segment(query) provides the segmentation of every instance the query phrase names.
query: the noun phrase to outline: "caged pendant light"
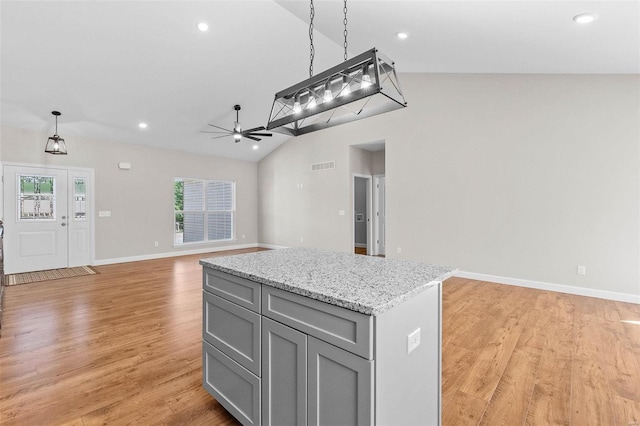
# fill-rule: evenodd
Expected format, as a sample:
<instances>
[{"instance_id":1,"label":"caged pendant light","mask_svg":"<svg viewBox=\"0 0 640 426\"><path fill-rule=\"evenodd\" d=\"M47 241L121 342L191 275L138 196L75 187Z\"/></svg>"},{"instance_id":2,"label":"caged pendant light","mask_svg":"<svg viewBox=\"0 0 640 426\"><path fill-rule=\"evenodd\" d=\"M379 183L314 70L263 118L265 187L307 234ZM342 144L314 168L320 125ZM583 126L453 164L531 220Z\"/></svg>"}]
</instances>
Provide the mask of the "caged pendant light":
<instances>
[{"instance_id":1,"label":"caged pendant light","mask_svg":"<svg viewBox=\"0 0 640 426\"><path fill-rule=\"evenodd\" d=\"M315 13L312 0L310 4L311 11L309 32L311 53L310 57L309 78L288 88L276 93L267 129L290 135L295 136L354 121L407 106L397 76L394 62L382 55L377 49L373 48L351 59L347 59L347 13L346 0L344 2L344 62L334 67L314 76L313 71L314 48L313 43L313 20Z\"/></svg>"},{"instance_id":2,"label":"caged pendant light","mask_svg":"<svg viewBox=\"0 0 640 426\"><path fill-rule=\"evenodd\" d=\"M45 152L55 155L67 155L67 150L65 142L63 138L59 137L57 130L57 118L62 114L57 111L52 111L52 115L56 116L56 128L54 136L49 137L46 144Z\"/></svg>"}]
</instances>

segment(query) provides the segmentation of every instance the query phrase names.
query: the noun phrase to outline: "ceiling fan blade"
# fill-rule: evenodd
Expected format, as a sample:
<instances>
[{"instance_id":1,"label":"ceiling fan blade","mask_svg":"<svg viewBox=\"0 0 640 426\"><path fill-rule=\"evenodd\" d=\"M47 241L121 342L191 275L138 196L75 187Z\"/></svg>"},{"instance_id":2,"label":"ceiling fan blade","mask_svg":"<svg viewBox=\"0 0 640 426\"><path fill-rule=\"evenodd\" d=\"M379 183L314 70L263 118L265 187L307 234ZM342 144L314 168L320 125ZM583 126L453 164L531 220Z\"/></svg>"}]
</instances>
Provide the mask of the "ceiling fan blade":
<instances>
[{"instance_id":1,"label":"ceiling fan blade","mask_svg":"<svg viewBox=\"0 0 640 426\"><path fill-rule=\"evenodd\" d=\"M262 139L258 138L252 136L246 135L243 136L245 137L252 140L256 141L260 141Z\"/></svg>"},{"instance_id":2,"label":"ceiling fan blade","mask_svg":"<svg viewBox=\"0 0 640 426\"><path fill-rule=\"evenodd\" d=\"M230 134L229 132L217 131L201 131L201 133L218 134L222 134L222 133L226 134Z\"/></svg>"},{"instance_id":3,"label":"ceiling fan blade","mask_svg":"<svg viewBox=\"0 0 640 426\"><path fill-rule=\"evenodd\" d=\"M218 139L227 137L230 135L223 135L219 136L213 137L210 139Z\"/></svg>"},{"instance_id":4,"label":"ceiling fan blade","mask_svg":"<svg viewBox=\"0 0 640 426\"><path fill-rule=\"evenodd\" d=\"M210 124L207 125L223 130L227 132L232 133L232 131L221 127L216 125Z\"/></svg>"},{"instance_id":5,"label":"ceiling fan blade","mask_svg":"<svg viewBox=\"0 0 640 426\"><path fill-rule=\"evenodd\" d=\"M253 132L247 135L253 136L257 136L270 137L273 135L270 133L257 133Z\"/></svg>"},{"instance_id":6,"label":"ceiling fan blade","mask_svg":"<svg viewBox=\"0 0 640 426\"><path fill-rule=\"evenodd\" d=\"M261 127L257 127L250 129L244 130L243 133L251 133L251 132L264 130L267 129L263 126L259 126Z\"/></svg>"}]
</instances>

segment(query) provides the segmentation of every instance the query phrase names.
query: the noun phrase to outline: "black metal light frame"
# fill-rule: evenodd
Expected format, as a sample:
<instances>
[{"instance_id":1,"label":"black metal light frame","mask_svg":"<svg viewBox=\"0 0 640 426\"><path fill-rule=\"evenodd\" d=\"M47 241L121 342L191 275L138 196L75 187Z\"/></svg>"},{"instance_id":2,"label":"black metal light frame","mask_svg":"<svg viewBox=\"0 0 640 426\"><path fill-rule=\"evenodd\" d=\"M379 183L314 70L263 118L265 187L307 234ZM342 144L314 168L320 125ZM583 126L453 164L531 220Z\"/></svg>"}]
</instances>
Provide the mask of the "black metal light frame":
<instances>
[{"instance_id":1,"label":"black metal light frame","mask_svg":"<svg viewBox=\"0 0 640 426\"><path fill-rule=\"evenodd\" d=\"M267 129L289 135L296 136L350 122L405 107L407 104L402 93L393 62L380 53L375 47L332 68L279 92L275 96ZM329 90L331 95L329 100Z\"/></svg>"},{"instance_id":2,"label":"black metal light frame","mask_svg":"<svg viewBox=\"0 0 640 426\"><path fill-rule=\"evenodd\" d=\"M57 155L67 155L67 150L65 140L57 135L57 118L62 114L57 111L52 111L52 113L55 117L56 124L54 136L49 137L46 144L45 148L45 152L50 154Z\"/></svg>"}]
</instances>

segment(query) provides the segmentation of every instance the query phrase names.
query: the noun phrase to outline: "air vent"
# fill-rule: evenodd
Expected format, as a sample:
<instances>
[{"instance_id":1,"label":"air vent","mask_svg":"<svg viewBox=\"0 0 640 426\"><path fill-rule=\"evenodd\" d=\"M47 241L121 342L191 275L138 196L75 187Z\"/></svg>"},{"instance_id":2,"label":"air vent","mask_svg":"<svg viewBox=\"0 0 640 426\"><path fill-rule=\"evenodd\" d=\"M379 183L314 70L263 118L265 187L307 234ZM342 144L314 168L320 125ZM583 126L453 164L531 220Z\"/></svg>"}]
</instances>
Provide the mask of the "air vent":
<instances>
[{"instance_id":1,"label":"air vent","mask_svg":"<svg viewBox=\"0 0 640 426\"><path fill-rule=\"evenodd\" d=\"M328 162L313 164L311 166L312 171L319 171L324 170L335 169L335 161L331 161L329 162Z\"/></svg>"}]
</instances>

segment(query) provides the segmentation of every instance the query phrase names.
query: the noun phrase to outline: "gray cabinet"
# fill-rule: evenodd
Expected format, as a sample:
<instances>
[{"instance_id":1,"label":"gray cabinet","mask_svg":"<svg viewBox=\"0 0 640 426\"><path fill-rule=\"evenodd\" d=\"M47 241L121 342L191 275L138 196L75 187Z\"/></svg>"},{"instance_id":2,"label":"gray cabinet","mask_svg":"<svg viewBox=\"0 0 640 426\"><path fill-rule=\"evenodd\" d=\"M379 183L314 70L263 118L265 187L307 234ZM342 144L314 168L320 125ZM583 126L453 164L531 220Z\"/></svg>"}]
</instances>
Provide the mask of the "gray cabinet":
<instances>
[{"instance_id":1,"label":"gray cabinet","mask_svg":"<svg viewBox=\"0 0 640 426\"><path fill-rule=\"evenodd\" d=\"M331 425L373 425L373 362L309 336L308 341L308 426Z\"/></svg>"},{"instance_id":2,"label":"gray cabinet","mask_svg":"<svg viewBox=\"0 0 640 426\"><path fill-rule=\"evenodd\" d=\"M263 316L262 323L262 360L263 364L262 389L263 398L262 413L263 425L280 426L305 426L307 419L307 335Z\"/></svg>"}]
</instances>

